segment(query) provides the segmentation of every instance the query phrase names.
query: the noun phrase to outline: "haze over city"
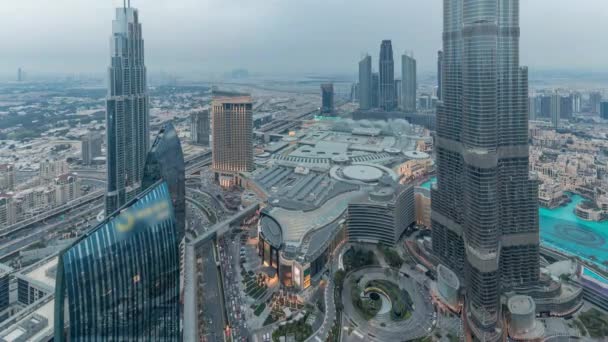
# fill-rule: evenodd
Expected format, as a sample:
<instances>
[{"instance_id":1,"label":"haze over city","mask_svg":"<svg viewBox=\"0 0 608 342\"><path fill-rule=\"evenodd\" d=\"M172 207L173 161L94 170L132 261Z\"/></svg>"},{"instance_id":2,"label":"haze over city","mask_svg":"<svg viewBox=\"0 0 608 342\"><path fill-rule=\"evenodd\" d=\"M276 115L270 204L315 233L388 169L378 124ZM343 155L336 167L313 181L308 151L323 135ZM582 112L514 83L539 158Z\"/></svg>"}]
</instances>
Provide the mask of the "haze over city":
<instances>
[{"instance_id":1,"label":"haze over city","mask_svg":"<svg viewBox=\"0 0 608 342\"><path fill-rule=\"evenodd\" d=\"M0 208L0 342L135 341L182 342L606 342L608 337L608 51L604 44L608 3L602 0L212 0L6 0L0 9Z\"/></svg>"},{"instance_id":2,"label":"haze over city","mask_svg":"<svg viewBox=\"0 0 608 342\"><path fill-rule=\"evenodd\" d=\"M132 5L140 8L145 35L147 66L152 73L163 71L182 74L197 72L209 75L216 75L237 68L246 68L255 73L273 74L352 73L350 66L365 52L375 51L379 40L391 38L396 52L414 51L421 72L435 71L434 57L441 44L442 0L365 0L255 1L233 0L133 0ZM3 55L0 65L0 74L6 79L18 66L44 73L101 73L108 50L108 34L111 22L102 19L111 14L114 6L123 5L121 0L97 0L91 1L69 0L46 1L32 0L7 0L10 4L2 7L3 29L0 33ZM608 2L601 0L522 0L521 4L522 64L537 70L583 70L608 71L607 48L602 42L608 29Z\"/></svg>"}]
</instances>

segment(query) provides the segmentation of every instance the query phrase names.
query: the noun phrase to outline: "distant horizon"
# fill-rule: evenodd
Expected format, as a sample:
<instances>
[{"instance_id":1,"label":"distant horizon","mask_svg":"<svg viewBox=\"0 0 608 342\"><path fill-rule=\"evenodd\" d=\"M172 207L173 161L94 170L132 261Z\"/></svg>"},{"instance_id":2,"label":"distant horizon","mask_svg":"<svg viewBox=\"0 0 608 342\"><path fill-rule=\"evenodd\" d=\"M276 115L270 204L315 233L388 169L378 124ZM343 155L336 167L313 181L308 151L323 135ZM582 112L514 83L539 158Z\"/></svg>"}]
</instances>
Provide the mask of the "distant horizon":
<instances>
[{"instance_id":1,"label":"distant horizon","mask_svg":"<svg viewBox=\"0 0 608 342\"><path fill-rule=\"evenodd\" d=\"M442 2L438 0L424 1L379 0L374 2L310 0L306 2L290 0L249 3L241 0L160 0L154 1L132 0L131 5L139 10L145 44L146 64L150 73L220 75L233 69L244 68L255 74L291 75L314 74L356 74L358 60L366 53L371 55L376 70L381 40L392 39L395 56L395 70L400 70L400 54L413 51L420 73L433 73L436 67L437 51L441 49L442 19ZM16 77L16 69L21 66L26 72L42 74L48 73L99 74L106 72L109 62L109 45L114 8L122 5L123 0L101 1L56 0L50 3L37 0L13 0L3 7L3 28L0 39L3 44L3 57L0 61L0 73L3 79ZM607 52L603 51L603 34L608 28L605 18L608 13L608 1L582 0L575 5L569 0L535 0L521 2L521 64L529 66L531 70L608 70ZM32 29L33 22L38 29Z\"/></svg>"},{"instance_id":2,"label":"distant horizon","mask_svg":"<svg viewBox=\"0 0 608 342\"><path fill-rule=\"evenodd\" d=\"M148 78L155 82L164 77L174 78L178 81L193 82L213 82L232 81L236 79L245 80L265 79L267 80L287 78L297 79L316 78L337 82L357 82L357 73L339 72L328 73L309 71L311 72L259 72L238 67L224 71L219 71L215 73L206 73L198 71L180 72L173 73L162 70L158 71L152 70L148 67ZM604 88L608 88L608 68L599 71L594 69L576 68L567 69L545 68L530 68L530 81L543 81L547 78L564 77L574 82L592 81L594 83L605 84ZM97 79L101 82L106 82L106 73L89 71L77 72L40 72L32 71L22 67L26 76L24 84L37 82L64 81L69 78L74 78L74 82L81 78L90 81ZM17 69L12 73L0 72L0 83L16 83ZM436 72L432 71L418 70L419 82L436 77ZM242 78L233 78L228 75L233 71L246 69L250 77ZM395 77L400 78L400 72L396 71Z\"/></svg>"}]
</instances>

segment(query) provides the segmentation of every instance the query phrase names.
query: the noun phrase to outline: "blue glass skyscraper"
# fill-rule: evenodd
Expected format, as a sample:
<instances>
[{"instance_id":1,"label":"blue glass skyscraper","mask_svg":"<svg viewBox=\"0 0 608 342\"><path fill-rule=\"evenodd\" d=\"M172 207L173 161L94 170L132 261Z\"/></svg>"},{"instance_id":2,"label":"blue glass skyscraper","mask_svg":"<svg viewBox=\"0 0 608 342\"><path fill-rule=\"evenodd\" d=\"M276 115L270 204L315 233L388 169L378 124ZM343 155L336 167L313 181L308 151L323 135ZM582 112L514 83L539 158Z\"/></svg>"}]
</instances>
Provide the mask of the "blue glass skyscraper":
<instances>
[{"instance_id":1,"label":"blue glass skyscraper","mask_svg":"<svg viewBox=\"0 0 608 342\"><path fill-rule=\"evenodd\" d=\"M59 255L55 300L55 341L180 341L179 264L178 237L174 212L168 185L163 182L156 184L142 193L87 234L79 239Z\"/></svg>"},{"instance_id":2,"label":"blue glass skyscraper","mask_svg":"<svg viewBox=\"0 0 608 342\"><path fill-rule=\"evenodd\" d=\"M153 143L147 156L142 179L142 191L152 186L161 179L167 183L174 208L179 242L184 237L185 231L185 164L180 140L174 127L171 123L166 123L161 128Z\"/></svg>"}]
</instances>

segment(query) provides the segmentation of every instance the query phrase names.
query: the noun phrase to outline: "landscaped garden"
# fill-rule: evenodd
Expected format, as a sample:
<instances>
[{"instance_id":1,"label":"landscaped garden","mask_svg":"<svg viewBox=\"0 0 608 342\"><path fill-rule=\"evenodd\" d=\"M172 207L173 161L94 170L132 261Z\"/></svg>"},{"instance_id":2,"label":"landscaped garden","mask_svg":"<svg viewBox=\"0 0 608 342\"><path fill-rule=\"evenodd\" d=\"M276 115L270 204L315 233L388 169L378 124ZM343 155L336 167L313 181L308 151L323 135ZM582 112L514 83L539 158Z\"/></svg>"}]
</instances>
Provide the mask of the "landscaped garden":
<instances>
[{"instance_id":1,"label":"landscaped garden","mask_svg":"<svg viewBox=\"0 0 608 342\"><path fill-rule=\"evenodd\" d=\"M387 246L380 246L380 250L383 254L386 261L392 268L395 268L400 269L404 262L400 255L394 249Z\"/></svg>"},{"instance_id":2,"label":"landscaped garden","mask_svg":"<svg viewBox=\"0 0 608 342\"><path fill-rule=\"evenodd\" d=\"M364 289L358 287L358 280L353 279L351 284L352 288L351 296L354 306L365 319L369 320L376 317L382 310L384 314L383 306L390 305L390 315L391 321L400 321L408 319L411 316L413 308L413 303L411 298L407 291L401 289L395 284L386 280L373 280L367 283Z\"/></svg>"},{"instance_id":3,"label":"landscaped garden","mask_svg":"<svg viewBox=\"0 0 608 342\"><path fill-rule=\"evenodd\" d=\"M361 249L361 248L352 247L344 253L343 260L344 265L346 272L365 266L378 265L378 262L373 252L374 251Z\"/></svg>"},{"instance_id":4,"label":"landscaped garden","mask_svg":"<svg viewBox=\"0 0 608 342\"><path fill-rule=\"evenodd\" d=\"M242 269L241 274L243 278L243 283L245 286L245 292L250 296L255 299L259 299L263 297L266 293L267 287L265 283L265 276L262 274L255 275L252 271L246 272Z\"/></svg>"},{"instance_id":5,"label":"landscaped garden","mask_svg":"<svg viewBox=\"0 0 608 342\"><path fill-rule=\"evenodd\" d=\"M306 323L309 314L298 320L282 325L272 333L273 342L279 342L281 337L283 337L287 340L289 337L293 337L296 341L300 342L305 340L312 335L313 331L311 326Z\"/></svg>"},{"instance_id":6,"label":"landscaped garden","mask_svg":"<svg viewBox=\"0 0 608 342\"><path fill-rule=\"evenodd\" d=\"M592 338L601 338L608 337L608 315L605 314L594 308L593 308L581 314L577 317L584 326Z\"/></svg>"}]
</instances>

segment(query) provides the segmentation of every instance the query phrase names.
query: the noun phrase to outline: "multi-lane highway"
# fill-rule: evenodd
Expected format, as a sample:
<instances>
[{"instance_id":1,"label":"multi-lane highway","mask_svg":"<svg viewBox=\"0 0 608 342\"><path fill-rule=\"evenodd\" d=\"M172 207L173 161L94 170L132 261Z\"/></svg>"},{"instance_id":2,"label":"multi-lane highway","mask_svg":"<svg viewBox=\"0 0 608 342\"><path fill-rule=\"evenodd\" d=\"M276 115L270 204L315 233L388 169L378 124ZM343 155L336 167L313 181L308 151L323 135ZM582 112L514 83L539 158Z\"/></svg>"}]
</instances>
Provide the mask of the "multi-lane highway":
<instances>
[{"instance_id":1,"label":"multi-lane highway","mask_svg":"<svg viewBox=\"0 0 608 342\"><path fill-rule=\"evenodd\" d=\"M93 221L97 215L103 208L103 190L99 190L90 193L62 206L48 210L44 213L9 226L0 228L0 261L5 260L22 250L41 240L42 237L51 235L56 231L73 225L77 226L88 221ZM186 174L190 175L211 163L211 152L206 152L186 159ZM105 181L105 169L76 169L71 171L78 173L83 180L91 180L101 185Z\"/></svg>"},{"instance_id":2,"label":"multi-lane highway","mask_svg":"<svg viewBox=\"0 0 608 342\"><path fill-rule=\"evenodd\" d=\"M25 249L31 245L54 236L59 231L70 227L74 227L84 228L94 222L96 215L104 208L103 203L90 203L72 215L64 218L56 217L43 222L31 225L27 229L16 232L9 237L0 240L0 261L3 261L13 256L20 251Z\"/></svg>"}]
</instances>

